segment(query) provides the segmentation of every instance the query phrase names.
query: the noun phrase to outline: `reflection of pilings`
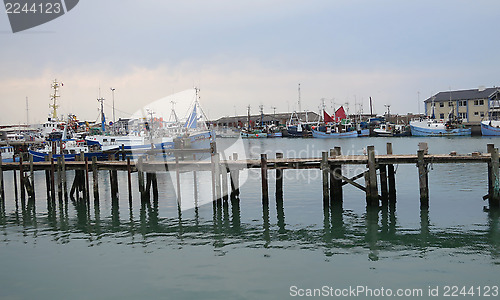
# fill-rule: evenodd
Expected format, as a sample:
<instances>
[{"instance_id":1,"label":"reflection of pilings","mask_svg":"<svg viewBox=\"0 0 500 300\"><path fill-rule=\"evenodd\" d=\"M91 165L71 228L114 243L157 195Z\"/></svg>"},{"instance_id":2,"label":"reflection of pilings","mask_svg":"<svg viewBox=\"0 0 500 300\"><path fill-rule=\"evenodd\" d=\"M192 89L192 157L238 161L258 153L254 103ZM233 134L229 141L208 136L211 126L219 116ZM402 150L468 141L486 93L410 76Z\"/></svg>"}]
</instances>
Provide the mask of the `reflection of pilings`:
<instances>
[{"instance_id":1,"label":"reflection of pilings","mask_svg":"<svg viewBox=\"0 0 500 300\"><path fill-rule=\"evenodd\" d=\"M264 202L262 207L263 209L263 237L266 242L266 247L270 242L271 241L270 234L270 230L269 211L269 207L268 202Z\"/></svg>"},{"instance_id":2,"label":"reflection of pilings","mask_svg":"<svg viewBox=\"0 0 500 300\"><path fill-rule=\"evenodd\" d=\"M379 208L375 207L367 207L366 216L366 234L365 238L370 250L369 256L369 260L376 261L379 259L378 248L377 244L378 242L378 218Z\"/></svg>"},{"instance_id":3,"label":"reflection of pilings","mask_svg":"<svg viewBox=\"0 0 500 300\"><path fill-rule=\"evenodd\" d=\"M0 152L0 201L3 201L0 204L4 204L5 199L4 184L3 174L2 163L2 156Z\"/></svg>"}]
</instances>

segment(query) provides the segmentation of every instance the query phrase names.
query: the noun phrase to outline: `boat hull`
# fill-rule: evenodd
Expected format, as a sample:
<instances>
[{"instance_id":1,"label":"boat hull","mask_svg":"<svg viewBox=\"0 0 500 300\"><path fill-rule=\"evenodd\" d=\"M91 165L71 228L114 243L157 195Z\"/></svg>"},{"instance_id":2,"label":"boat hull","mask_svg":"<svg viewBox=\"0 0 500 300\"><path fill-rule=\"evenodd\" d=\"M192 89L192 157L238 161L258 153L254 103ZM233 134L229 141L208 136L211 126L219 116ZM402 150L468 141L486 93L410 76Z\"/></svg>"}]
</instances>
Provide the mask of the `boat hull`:
<instances>
[{"instance_id":1,"label":"boat hull","mask_svg":"<svg viewBox=\"0 0 500 300\"><path fill-rule=\"evenodd\" d=\"M470 136L471 134L471 129L469 128L458 128L450 129L432 128L428 128L416 126L410 124L411 135L414 136L424 137L427 136Z\"/></svg>"},{"instance_id":2,"label":"boat hull","mask_svg":"<svg viewBox=\"0 0 500 300\"><path fill-rule=\"evenodd\" d=\"M496 127L499 126L500 126L500 122L496 121L498 122L491 121L493 122L485 121L487 122L481 122L481 134L484 136L500 136L500 127Z\"/></svg>"},{"instance_id":3,"label":"boat hull","mask_svg":"<svg viewBox=\"0 0 500 300\"><path fill-rule=\"evenodd\" d=\"M357 131L344 132L340 133L329 133L318 131L313 129L312 132L313 137L316 138L321 138L325 139L332 138L353 138L358 137L358 135Z\"/></svg>"},{"instance_id":4,"label":"boat hull","mask_svg":"<svg viewBox=\"0 0 500 300\"><path fill-rule=\"evenodd\" d=\"M98 161L99 160L107 160L108 158L108 154L103 152L86 152L85 154L84 152L84 157L91 161L93 157L96 157ZM40 152L32 150L29 150L29 155L30 153L33 157L33 161L36 162L41 162L46 160L46 157L50 157L48 153ZM51 156L56 160L60 157L64 157L65 162L66 161L75 161L76 156L80 156L80 154L78 153L75 153L71 154L63 154L65 155L55 154Z\"/></svg>"}]
</instances>

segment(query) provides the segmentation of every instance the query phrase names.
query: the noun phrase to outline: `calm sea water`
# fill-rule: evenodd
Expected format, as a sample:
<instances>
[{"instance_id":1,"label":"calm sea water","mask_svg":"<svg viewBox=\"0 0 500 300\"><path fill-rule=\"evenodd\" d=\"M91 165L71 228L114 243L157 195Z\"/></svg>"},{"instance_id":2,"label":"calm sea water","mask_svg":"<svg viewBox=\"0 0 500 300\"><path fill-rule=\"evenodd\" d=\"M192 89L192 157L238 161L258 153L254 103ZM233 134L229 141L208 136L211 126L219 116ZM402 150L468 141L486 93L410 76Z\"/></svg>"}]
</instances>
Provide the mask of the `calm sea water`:
<instances>
[{"instance_id":1,"label":"calm sea water","mask_svg":"<svg viewBox=\"0 0 500 300\"><path fill-rule=\"evenodd\" d=\"M438 298L444 298L447 286L467 287L465 298L473 298L470 292L486 294L489 287L499 286L500 256L499 215L482 209L488 204L481 197L487 193L487 173L485 164L435 164L430 166L430 209L422 212L419 208L418 173L414 165L396 165L397 208L366 211L364 192L348 185L344 187L344 207L324 211L322 205L322 183L319 171L285 170L283 206L278 205L274 196L274 171L269 172L270 199L268 208L261 205L260 170L254 170L242 175L240 203L215 210L211 203L178 212L174 185L170 174L159 174L159 200L142 206L137 189L137 176L133 176L134 187L133 202L129 204L125 174L119 173L120 197L118 206L111 204L108 173L100 172L101 199L96 203L91 199L89 203L56 201L55 206L47 202L43 172L35 175L37 196L34 204L14 200L12 171L5 175L7 198L0 211L0 299L287 299L313 288L324 295L350 289L371 289L375 295L389 289L396 294L399 288L403 293L422 293L422 298L428 298L429 289L438 288ZM500 144L500 140L484 138L361 138L344 140L290 139L240 140L245 150L240 156L258 158L261 152L272 158L276 152L283 152L286 157L320 156L321 152L339 145L345 154L360 154L367 145L374 145L379 153L385 153L386 142L393 142L394 153L416 153L420 141L428 142L430 153L457 153L485 152L487 143ZM192 174L181 174L181 193L183 202L193 202L211 193L200 185L210 182L209 174L198 172L198 194L194 195ZM343 169L344 173L353 176L364 169L356 166ZM235 140L218 140L218 149L228 148ZM369 292L356 294L361 298L370 298ZM489 295L496 295L492 287Z\"/></svg>"}]
</instances>

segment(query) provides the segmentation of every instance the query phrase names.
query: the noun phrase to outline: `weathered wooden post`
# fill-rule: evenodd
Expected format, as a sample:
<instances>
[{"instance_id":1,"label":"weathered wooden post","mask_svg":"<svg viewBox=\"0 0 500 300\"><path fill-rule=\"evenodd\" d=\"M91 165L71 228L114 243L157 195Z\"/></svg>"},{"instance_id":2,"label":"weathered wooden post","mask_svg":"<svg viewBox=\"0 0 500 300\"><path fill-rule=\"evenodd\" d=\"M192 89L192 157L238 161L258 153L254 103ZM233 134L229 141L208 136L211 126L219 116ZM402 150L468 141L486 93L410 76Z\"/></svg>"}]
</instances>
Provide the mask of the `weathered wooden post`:
<instances>
[{"instance_id":1,"label":"weathered wooden post","mask_svg":"<svg viewBox=\"0 0 500 300\"><path fill-rule=\"evenodd\" d=\"M395 174L394 165L392 164L388 164L387 167L388 185L389 199L389 203L391 204L395 204L396 202L396 193ZM391 155L393 154L392 143L387 143L387 155Z\"/></svg>"},{"instance_id":2,"label":"weathered wooden post","mask_svg":"<svg viewBox=\"0 0 500 300\"><path fill-rule=\"evenodd\" d=\"M262 189L262 201L264 205L268 205L268 200L269 202L268 195L268 188L267 169L267 154L261 154L261 169Z\"/></svg>"},{"instance_id":3,"label":"weathered wooden post","mask_svg":"<svg viewBox=\"0 0 500 300\"><path fill-rule=\"evenodd\" d=\"M377 183L376 168L375 153L374 146L367 146L368 162L368 179L366 189L367 206L375 207L379 207L378 187ZM365 179L366 181L366 176Z\"/></svg>"},{"instance_id":4,"label":"weathered wooden post","mask_svg":"<svg viewBox=\"0 0 500 300\"><path fill-rule=\"evenodd\" d=\"M323 197L323 206L328 208L329 204L329 180L328 182L329 173L328 154L327 152L322 152L322 157L320 166L322 173L322 177Z\"/></svg>"},{"instance_id":5,"label":"weathered wooden post","mask_svg":"<svg viewBox=\"0 0 500 300\"><path fill-rule=\"evenodd\" d=\"M235 198L235 197L239 195L239 172L238 168L234 167L232 168L234 169L230 170L231 182L232 195L231 196ZM234 160L232 161L237 161L238 159L238 153L233 153L232 159Z\"/></svg>"},{"instance_id":6,"label":"weathered wooden post","mask_svg":"<svg viewBox=\"0 0 500 300\"><path fill-rule=\"evenodd\" d=\"M417 155L417 165L419 174L419 178L420 200L420 207L424 209L428 208L429 207L429 203L428 180L428 174L427 165L424 160L424 150L418 150Z\"/></svg>"},{"instance_id":7,"label":"weathered wooden post","mask_svg":"<svg viewBox=\"0 0 500 300\"><path fill-rule=\"evenodd\" d=\"M198 190L197 177L197 173L195 168L193 168L193 191L195 199L195 206L197 209L198 205L197 201L198 199ZM194 163L196 160L196 154L195 155L194 153L192 158Z\"/></svg>"},{"instance_id":8,"label":"weathered wooden post","mask_svg":"<svg viewBox=\"0 0 500 300\"><path fill-rule=\"evenodd\" d=\"M99 175L98 174L97 157L93 156L95 157L92 157L92 163L93 187L94 201L98 201L99 199L99 194L98 179Z\"/></svg>"},{"instance_id":9,"label":"weathered wooden post","mask_svg":"<svg viewBox=\"0 0 500 300\"><path fill-rule=\"evenodd\" d=\"M31 189L29 197L33 199L35 198L35 192L34 167L34 162L33 155L30 154L29 156L30 170L30 178L31 182L30 189ZM0 174L1 172L1 167L0 169Z\"/></svg>"},{"instance_id":10,"label":"weathered wooden post","mask_svg":"<svg viewBox=\"0 0 500 300\"><path fill-rule=\"evenodd\" d=\"M23 165L23 157L24 156L20 155L19 163L19 167L20 179L19 177L20 183L20 189L21 201L25 201L25 177Z\"/></svg>"},{"instance_id":11,"label":"weathered wooden post","mask_svg":"<svg viewBox=\"0 0 500 300\"><path fill-rule=\"evenodd\" d=\"M211 170L212 188L212 197L214 208L215 209L216 202L217 198L216 191L216 174L215 153L211 153L211 157L210 155L211 161Z\"/></svg>"},{"instance_id":12,"label":"weathered wooden post","mask_svg":"<svg viewBox=\"0 0 500 300\"><path fill-rule=\"evenodd\" d=\"M490 208L498 208L500 205L500 189L499 166L499 155L498 148L494 148L491 153L491 193L489 199L489 204Z\"/></svg>"},{"instance_id":13,"label":"weathered wooden post","mask_svg":"<svg viewBox=\"0 0 500 300\"><path fill-rule=\"evenodd\" d=\"M50 159L51 163L50 176L51 196L52 201L55 201L55 170L54 159L52 156Z\"/></svg>"},{"instance_id":14,"label":"weathered wooden post","mask_svg":"<svg viewBox=\"0 0 500 300\"><path fill-rule=\"evenodd\" d=\"M221 164L222 186L222 198L227 202L229 192L228 191L228 175L227 162L225 158L224 157L224 162L225 163Z\"/></svg>"},{"instance_id":15,"label":"weathered wooden post","mask_svg":"<svg viewBox=\"0 0 500 300\"><path fill-rule=\"evenodd\" d=\"M126 158L127 162L127 179L128 187L129 201L129 205L133 204L132 203L132 189L131 172L131 166L130 157L128 157Z\"/></svg>"},{"instance_id":16,"label":"weathered wooden post","mask_svg":"<svg viewBox=\"0 0 500 300\"><path fill-rule=\"evenodd\" d=\"M221 172L220 161L220 157L219 153L215 153L214 159L215 165L215 182L216 198L218 207L221 207L222 205L221 185Z\"/></svg>"},{"instance_id":17,"label":"weathered wooden post","mask_svg":"<svg viewBox=\"0 0 500 300\"><path fill-rule=\"evenodd\" d=\"M85 187L84 196L86 201L89 201L90 198L89 193L90 195L89 184L89 170L88 161L88 157L85 157Z\"/></svg>"},{"instance_id":18,"label":"weathered wooden post","mask_svg":"<svg viewBox=\"0 0 500 300\"><path fill-rule=\"evenodd\" d=\"M63 194L62 175L62 160L63 160L62 156L58 156L60 157L57 157L57 175L58 173L57 180L58 198L60 202L63 198Z\"/></svg>"},{"instance_id":19,"label":"weathered wooden post","mask_svg":"<svg viewBox=\"0 0 500 300\"><path fill-rule=\"evenodd\" d=\"M487 153L491 154L490 155L490 160L487 164L488 178L488 200L492 195L492 176L491 172L492 172L491 156L494 150L494 144L487 144Z\"/></svg>"},{"instance_id":20,"label":"weathered wooden post","mask_svg":"<svg viewBox=\"0 0 500 300\"><path fill-rule=\"evenodd\" d=\"M179 158L177 154L175 154L175 160L176 178L177 196L177 200L179 207L180 205L181 198L181 194L180 175Z\"/></svg>"},{"instance_id":21,"label":"weathered wooden post","mask_svg":"<svg viewBox=\"0 0 500 300\"><path fill-rule=\"evenodd\" d=\"M385 164L379 164L379 171L381 191L381 200L383 206L388 205L388 193L387 168Z\"/></svg>"},{"instance_id":22,"label":"weathered wooden post","mask_svg":"<svg viewBox=\"0 0 500 300\"><path fill-rule=\"evenodd\" d=\"M139 190L141 197L141 201L144 201L145 199L145 190L144 181L143 162L143 158L141 155L138 159L137 167L138 175L138 180Z\"/></svg>"},{"instance_id":23,"label":"weathered wooden post","mask_svg":"<svg viewBox=\"0 0 500 300\"><path fill-rule=\"evenodd\" d=\"M50 180L50 171L47 169L45 169L45 175L47 199L48 201L51 197ZM47 162L49 161L49 157L47 156L45 156L45 162ZM17 200L17 195L16 198ZM17 194L17 191L16 192Z\"/></svg>"},{"instance_id":24,"label":"weathered wooden post","mask_svg":"<svg viewBox=\"0 0 500 300\"><path fill-rule=\"evenodd\" d=\"M277 161L275 165L276 173L276 198L278 202L278 198L279 199L282 201L283 201L283 169L279 168L279 163ZM276 153L276 160L284 159L283 158L283 153Z\"/></svg>"},{"instance_id":25,"label":"weathered wooden post","mask_svg":"<svg viewBox=\"0 0 500 300\"><path fill-rule=\"evenodd\" d=\"M339 164L332 164L330 170L330 199L331 205L338 203L342 203L343 201L342 175L342 166ZM334 158L341 155L341 147L336 147L330 150L330 157Z\"/></svg>"}]
</instances>

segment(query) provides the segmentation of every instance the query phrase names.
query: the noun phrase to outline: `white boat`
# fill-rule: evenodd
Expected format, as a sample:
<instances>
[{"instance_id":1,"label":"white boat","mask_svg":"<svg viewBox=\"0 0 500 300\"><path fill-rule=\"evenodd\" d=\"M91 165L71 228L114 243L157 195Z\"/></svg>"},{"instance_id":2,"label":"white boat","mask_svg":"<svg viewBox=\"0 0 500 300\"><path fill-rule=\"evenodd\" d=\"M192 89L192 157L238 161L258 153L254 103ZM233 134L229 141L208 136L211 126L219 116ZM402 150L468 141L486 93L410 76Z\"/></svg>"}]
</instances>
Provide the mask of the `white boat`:
<instances>
[{"instance_id":1,"label":"white boat","mask_svg":"<svg viewBox=\"0 0 500 300\"><path fill-rule=\"evenodd\" d=\"M412 136L469 136L471 135L471 129L464 126L460 124L456 124L449 122L440 121L433 119L426 119L424 120L420 120L410 121L410 128Z\"/></svg>"},{"instance_id":2,"label":"white boat","mask_svg":"<svg viewBox=\"0 0 500 300\"><path fill-rule=\"evenodd\" d=\"M500 120L487 120L481 122L481 134L484 136L500 136Z\"/></svg>"},{"instance_id":3,"label":"white boat","mask_svg":"<svg viewBox=\"0 0 500 300\"><path fill-rule=\"evenodd\" d=\"M392 137L409 136L410 132L408 131L406 126L401 124L385 123L381 123L378 128L374 128L373 132L375 136L386 137Z\"/></svg>"},{"instance_id":4,"label":"white boat","mask_svg":"<svg viewBox=\"0 0 500 300\"><path fill-rule=\"evenodd\" d=\"M3 146L1 147L0 148L0 153L2 161L3 162L13 162L14 152L14 147L12 146Z\"/></svg>"},{"instance_id":5,"label":"white boat","mask_svg":"<svg viewBox=\"0 0 500 300\"><path fill-rule=\"evenodd\" d=\"M324 138L322 139L329 138L353 138L358 137L358 132L356 131L337 132L333 131L328 131L324 132L313 128L312 131L312 136L315 138Z\"/></svg>"},{"instance_id":6,"label":"white boat","mask_svg":"<svg viewBox=\"0 0 500 300\"><path fill-rule=\"evenodd\" d=\"M262 131L263 130L242 130L240 134L241 137L244 138L267 138L268 136L268 134L267 133Z\"/></svg>"}]
</instances>

